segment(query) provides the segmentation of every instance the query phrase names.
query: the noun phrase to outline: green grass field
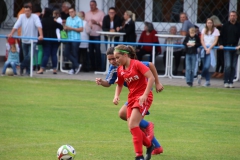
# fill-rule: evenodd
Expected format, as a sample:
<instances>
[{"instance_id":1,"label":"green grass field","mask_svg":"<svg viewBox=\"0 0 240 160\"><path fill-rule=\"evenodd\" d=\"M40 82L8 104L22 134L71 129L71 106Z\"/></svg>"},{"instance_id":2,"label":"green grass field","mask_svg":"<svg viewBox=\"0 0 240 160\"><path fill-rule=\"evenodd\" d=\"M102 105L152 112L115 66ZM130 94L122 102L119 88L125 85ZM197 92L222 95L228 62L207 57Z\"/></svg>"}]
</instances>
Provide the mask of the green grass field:
<instances>
[{"instance_id":1,"label":"green grass field","mask_svg":"<svg viewBox=\"0 0 240 160\"><path fill-rule=\"evenodd\" d=\"M52 160L57 159L56 156L57 149L64 144L70 144L76 149L77 153L76 160L134 160L134 154L131 136L126 123L118 118L118 111L121 106L127 99L127 88L122 92L120 105L116 106L112 104L115 87L105 88L96 85L95 82L71 80L38 79L34 78L2 77L0 83L0 159L5 160ZM154 101L150 111L151 115L144 118L155 123L155 135L160 142L164 149L164 154L153 156L152 160L228 160L240 159L240 90L234 89L235 90L216 88L194 88L183 87L165 86L165 90L158 94L154 92Z\"/></svg>"}]
</instances>

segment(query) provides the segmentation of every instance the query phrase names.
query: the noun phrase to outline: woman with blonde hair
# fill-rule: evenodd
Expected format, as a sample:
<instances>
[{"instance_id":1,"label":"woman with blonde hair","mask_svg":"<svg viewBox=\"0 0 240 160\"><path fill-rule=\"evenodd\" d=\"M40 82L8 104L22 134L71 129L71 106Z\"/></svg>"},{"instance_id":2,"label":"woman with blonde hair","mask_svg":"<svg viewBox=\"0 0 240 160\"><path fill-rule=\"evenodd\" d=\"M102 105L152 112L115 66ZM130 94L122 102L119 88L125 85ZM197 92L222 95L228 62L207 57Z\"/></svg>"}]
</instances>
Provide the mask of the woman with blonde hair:
<instances>
[{"instance_id":1,"label":"woman with blonde hair","mask_svg":"<svg viewBox=\"0 0 240 160\"><path fill-rule=\"evenodd\" d=\"M129 89L127 111L127 115L128 127L132 135L132 139L136 156L135 160L143 160L143 151L142 147L143 145L147 147L146 154L144 160L150 160L152 151L154 150L154 146L149 138L147 138L146 134L140 129L139 124L145 115L148 111L152 103L153 99L153 95L151 89L155 80L153 75L149 68L142 63L136 59L136 55L135 50L132 46L118 45L114 51L114 56L119 66L117 69L117 75L118 79L114 97L113 102L116 106L118 104L121 91L124 83L126 83Z\"/></svg>"},{"instance_id":2,"label":"woman with blonde hair","mask_svg":"<svg viewBox=\"0 0 240 160\"><path fill-rule=\"evenodd\" d=\"M125 21L122 27L118 27L115 29L119 32L127 33L124 36L124 37L123 41L126 42L136 42L135 24L135 13L134 15L131 11L127 10L126 12L125 10L124 17L123 15Z\"/></svg>"}]
</instances>

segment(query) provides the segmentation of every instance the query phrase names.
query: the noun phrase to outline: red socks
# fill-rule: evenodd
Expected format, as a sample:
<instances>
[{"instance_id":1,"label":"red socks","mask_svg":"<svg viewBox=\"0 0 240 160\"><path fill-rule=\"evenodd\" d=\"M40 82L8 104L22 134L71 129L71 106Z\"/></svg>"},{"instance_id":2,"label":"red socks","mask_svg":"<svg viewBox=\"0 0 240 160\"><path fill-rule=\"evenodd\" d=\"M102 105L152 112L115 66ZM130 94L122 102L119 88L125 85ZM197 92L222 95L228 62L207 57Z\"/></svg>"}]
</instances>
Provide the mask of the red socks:
<instances>
[{"instance_id":1,"label":"red socks","mask_svg":"<svg viewBox=\"0 0 240 160\"><path fill-rule=\"evenodd\" d=\"M151 143L144 133L142 131L140 128L141 127L136 127L131 129L132 137L133 142L135 151L137 157L140 156L142 156L142 151L143 153L142 146L143 145L148 147L151 146Z\"/></svg>"}]
</instances>

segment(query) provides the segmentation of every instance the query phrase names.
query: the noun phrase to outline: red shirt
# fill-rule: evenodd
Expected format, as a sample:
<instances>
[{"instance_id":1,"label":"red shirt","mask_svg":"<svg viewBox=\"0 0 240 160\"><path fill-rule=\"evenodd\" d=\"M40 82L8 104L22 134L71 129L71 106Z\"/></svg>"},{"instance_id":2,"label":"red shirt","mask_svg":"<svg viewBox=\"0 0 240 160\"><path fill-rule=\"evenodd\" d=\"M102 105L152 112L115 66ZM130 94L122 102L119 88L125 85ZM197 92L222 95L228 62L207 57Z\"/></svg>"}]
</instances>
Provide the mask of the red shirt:
<instances>
[{"instance_id":1,"label":"red shirt","mask_svg":"<svg viewBox=\"0 0 240 160\"><path fill-rule=\"evenodd\" d=\"M148 36L146 33L146 31L143 31L141 34L139 41L139 43L159 43L158 37L157 37L154 35L158 33L154 30L152 30ZM147 52L152 52L152 46L142 46L142 49L146 51ZM160 46L156 46L157 52L160 53L161 53L161 48Z\"/></svg>"},{"instance_id":2,"label":"red shirt","mask_svg":"<svg viewBox=\"0 0 240 160\"><path fill-rule=\"evenodd\" d=\"M117 70L118 80L118 82L116 82L120 85L124 85L124 80L127 84L129 91L128 97L128 101L137 96L142 96L147 86L147 80L145 76L143 75L150 69L142 63L140 61L131 59L130 61L130 65L128 69L124 69L124 67L123 66L119 66Z\"/></svg>"}]
</instances>

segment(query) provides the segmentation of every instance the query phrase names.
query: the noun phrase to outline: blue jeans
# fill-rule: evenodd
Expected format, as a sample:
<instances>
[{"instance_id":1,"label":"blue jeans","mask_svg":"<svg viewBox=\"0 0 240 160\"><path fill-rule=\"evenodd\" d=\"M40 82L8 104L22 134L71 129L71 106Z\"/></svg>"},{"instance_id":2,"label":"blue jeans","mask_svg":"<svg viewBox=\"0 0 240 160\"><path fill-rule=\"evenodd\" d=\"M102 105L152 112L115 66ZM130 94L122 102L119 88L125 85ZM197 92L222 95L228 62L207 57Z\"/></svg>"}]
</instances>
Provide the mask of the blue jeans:
<instances>
[{"instance_id":1,"label":"blue jeans","mask_svg":"<svg viewBox=\"0 0 240 160\"><path fill-rule=\"evenodd\" d=\"M185 71L186 81L188 83L193 83L194 77L194 71L196 63L196 54L186 54L185 58L186 66L186 73Z\"/></svg>"},{"instance_id":2,"label":"blue jeans","mask_svg":"<svg viewBox=\"0 0 240 160\"><path fill-rule=\"evenodd\" d=\"M233 80L235 75L236 70L236 66L238 57L238 53L237 55L236 50L232 51L233 50L224 50L224 83L226 83L233 84Z\"/></svg>"},{"instance_id":3,"label":"blue jeans","mask_svg":"<svg viewBox=\"0 0 240 160\"><path fill-rule=\"evenodd\" d=\"M20 67L22 71L24 68L26 68L26 73L29 74L30 74L30 62L31 48L31 44L23 43L22 42L22 47L24 59L23 60L21 63ZM36 48L36 42L34 42L33 45L33 51L35 54Z\"/></svg>"},{"instance_id":4,"label":"blue jeans","mask_svg":"<svg viewBox=\"0 0 240 160\"><path fill-rule=\"evenodd\" d=\"M89 43L89 52L90 56L91 68L94 70L101 70L101 58L100 43ZM100 41L100 36L90 36L89 40L96 41ZM95 53L94 51L95 49Z\"/></svg>"},{"instance_id":5,"label":"blue jeans","mask_svg":"<svg viewBox=\"0 0 240 160\"><path fill-rule=\"evenodd\" d=\"M210 75L209 71L211 63L211 59L210 54L208 54L204 53L204 57L202 59L202 64L203 64L201 76L204 77L205 77L206 81L210 81Z\"/></svg>"},{"instance_id":6,"label":"blue jeans","mask_svg":"<svg viewBox=\"0 0 240 160\"><path fill-rule=\"evenodd\" d=\"M17 75L17 70L16 69L17 63L15 62L6 61L4 64L2 71L2 74L5 74L7 68L10 67L12 68L14 75Z\"/></svg>"},{"instance_id":7,"label":"blue jeans","mask_svg":"<svg viewBox=\"0 0 240 160\"><path fill-rule=\"evenodd\" d=\"M55 69L57 68L57 62L58 64L57 55L57 51L60 43L58 42L51 41L47 41L43 43L43 59L41 67L44 68L46 68L46 66L48 62L50 56L51 56L52 64L52 68Z\"/></svg>"},{"instance_id":8,"label":"blue jeans","mask_svg":"<svg viewBox=\"0 0 240 160\"><path fill-rule=\"evenodd\" d=\"M65 55L67 58L68 59L71 61L72 65L72 69L74 70L79 67L78 58L78 51L80 43L81 42L66 42L65 45Z\"/></svg>"}]
</instances>

